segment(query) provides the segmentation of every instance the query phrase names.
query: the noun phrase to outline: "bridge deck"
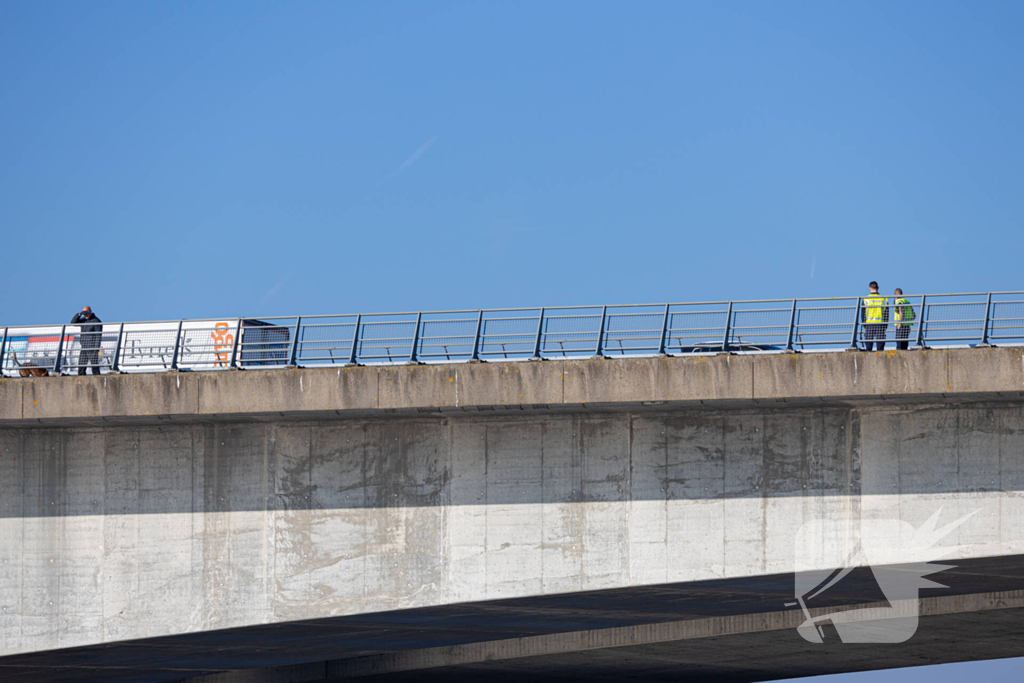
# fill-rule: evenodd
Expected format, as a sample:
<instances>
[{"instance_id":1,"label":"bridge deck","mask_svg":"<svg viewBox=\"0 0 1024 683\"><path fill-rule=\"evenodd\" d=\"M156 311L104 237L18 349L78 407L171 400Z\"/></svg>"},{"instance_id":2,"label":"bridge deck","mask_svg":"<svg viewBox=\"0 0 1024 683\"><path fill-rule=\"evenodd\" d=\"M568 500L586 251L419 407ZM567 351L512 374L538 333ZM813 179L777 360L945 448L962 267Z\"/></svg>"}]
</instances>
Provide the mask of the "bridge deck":
<instances>
[{"instance_id":1,"label":"bridge deck","mask_svg":"<svg viewBox=\"0 0 1024 683\"><path fill-rule=\"evenodd\" d=\"M664 407L790 403L844 403L892 401L939 401L1024 397L1024 347L806 354L633 358L609 360L557 360L530 362L293 369L34 378L0 379L0 427L90 424L96 425L229 420L334 419L338 417L512 409L596 410L608 406Z\"/></svg>"}]
</instances>

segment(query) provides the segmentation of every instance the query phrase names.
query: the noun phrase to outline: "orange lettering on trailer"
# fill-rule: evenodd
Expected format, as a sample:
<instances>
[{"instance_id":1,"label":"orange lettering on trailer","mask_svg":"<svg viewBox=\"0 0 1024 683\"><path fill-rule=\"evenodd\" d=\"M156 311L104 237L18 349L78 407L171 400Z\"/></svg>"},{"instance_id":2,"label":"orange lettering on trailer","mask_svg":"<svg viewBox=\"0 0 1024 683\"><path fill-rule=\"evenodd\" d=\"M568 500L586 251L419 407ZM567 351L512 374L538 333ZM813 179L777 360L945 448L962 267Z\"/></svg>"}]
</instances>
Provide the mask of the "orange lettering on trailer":
<instances>
[{"instance_id":1,"label":"orange lettering on trailer","mask_svg":"<svg viewBox=\"0 0 1024 683\"><path fill-rule=\"evenodd\" d=\"M214 344L214 350L217 361L215 362L214 367L226 367L229 359L228 354L234 343L234 335L229 333L229 325L225 322L218 322L211 334Z\"/></svg>"}]
</instances>

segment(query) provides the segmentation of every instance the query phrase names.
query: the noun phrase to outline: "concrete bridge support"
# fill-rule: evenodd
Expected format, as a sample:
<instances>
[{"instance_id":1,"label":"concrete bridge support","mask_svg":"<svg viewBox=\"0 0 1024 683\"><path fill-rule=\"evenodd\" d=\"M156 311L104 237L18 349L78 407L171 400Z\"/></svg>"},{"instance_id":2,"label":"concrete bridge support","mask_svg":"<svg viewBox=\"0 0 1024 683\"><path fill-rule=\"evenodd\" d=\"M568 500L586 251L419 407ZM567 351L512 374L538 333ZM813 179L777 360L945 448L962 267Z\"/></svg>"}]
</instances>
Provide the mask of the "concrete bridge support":
<instances>
[{"instance_id":1,"label":"concrete bridge support","mask_svg":"<svg viewBox=\"0 0 1024 683\"><path fill-rule=\"evenodd\" d=\"M1018 404L972 404L948 406L656 412L496 417L433 417L273 423L21 429L0 432L0 551L3 652L7 653L264 623L501 598L785 572L793 570L795 534L810 519L842 520L843 534L820 539L826 556L846 556L861 516L894 515L918 527L941 506L943 522L981 510L943 542L958 545L964 558L1024 553L1024 407Z\"/></svg>"},{"instance_id":2,"label":"concrete bridge support","mask_svg":"<svg viewBox=\"0 0 1024 683\"><path fill-rule=\"evenodd\" d=\"M963 558L1024 554L1024 364L1014 348L936 352L537 363L497 365L279 371L3 381L0 451L0 654L23 652L269 623L485 600L789 572L794 566L794 537L804 523L818 518L837 522L820 538L823 561L847 555L866 516L895 516L919 527L940 506L942 523L976 513L945 540ZM880 561L916 560L912 553Z\"/></svg>"}]
</instances>

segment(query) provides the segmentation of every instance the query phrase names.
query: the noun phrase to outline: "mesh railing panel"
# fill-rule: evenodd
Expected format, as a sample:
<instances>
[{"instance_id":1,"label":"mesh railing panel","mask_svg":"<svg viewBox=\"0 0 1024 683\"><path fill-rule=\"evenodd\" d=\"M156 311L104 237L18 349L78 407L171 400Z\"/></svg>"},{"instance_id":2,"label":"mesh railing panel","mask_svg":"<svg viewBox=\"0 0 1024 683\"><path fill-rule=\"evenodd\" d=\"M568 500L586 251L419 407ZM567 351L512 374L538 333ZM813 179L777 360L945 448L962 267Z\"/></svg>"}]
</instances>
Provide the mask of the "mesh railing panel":
<instances>
[{"instance_id":1,"label":"mesh railing panel","mask_svg":"<svg viewBox=\"0 0 1024 683\"><path fill-rule=\"evenodd\" d=\"M364 321L361 326L357 354L359 360L369 362L394 362L410 359L413 341L416 328L416 319L406 321Z\"/></svg>"},{"instance_id":2,"label":"mesh railing panel","mask_svg":"<svg viewBox=\"0 0 1024 683\"><path fill-rule=\"evenodd\" d=\"M1009 301L993 301L989 326L989 340L994 343L1024 343L1024 301L1016 300Z\"/></svg>"},{"instance_id":3,"label":"mesh railing panel","mask_svg":"<svg viewBox=\"0 0 1024 683\"><path fill-rule=\"evenodd\" d=\"M339 321L331 320L326 322L318 318L308 322L304 320L301 325L296 351L296 363L302 365L314 365L347 363L351 358L352 347L355 331L355 317L347 321Z\"/></svg>"},{"instance_id":4,"label":"mesh railing panel","mask_svg":"<svg viewBox=\"0 0 1024 683\"><path fill-rule=\"evenodd\" d=\"M62 328L57 326L48 328L40 328L12 329L7 333L3 356L0 360L0 367L5 375L18 376L21 369L41 368L51 373L55 365ZM66 333L64 338L65 344L70 343L74 338L72 334Z\"/></svg>"},{"instance_id":5,"label":"mesh railing panel","mask_svg":"<svg viewBox=\"0 0 1024 683\"><path fill-rule=\"evenodd\" d=\"M352 338L355 332L355 315L318 315L302 319L298 334L299 338L295 343L295 363L301 366L313 366L346 364L352 356ZM294 331L294 326L278 326L287 327L290 334ZM276 344L280 345L283 340L279 339ZM251 325L248 329L255 330Z\"/></svg>"},{"instance_id":6,"label":"mesh railing panel","mask_svg":"<svg viewBox=\"0 0 1024 683\"><path fill-rule=\"evenodd\" d=\"M285 324L285 320L278 324L254 324L249 321L243 321L237 352L238 357L237 362L242 367L270 367L287 365L292 349L295 324Z\"/></svg>"},{"instance_id":7,"label":"mesh railing panel","mask_svg":"<svg viewBox=\"0 0 1024 683\"><path fill-rule=\"evenodd\" d=\"M65 336L65 341L62 353L61 368L70 372L83 370L98 371L105 368L110 369L113 365L113 357L117 346L118 326L107 326L101 333L81 333L76 329L73 333L69 330Z\"/></svg>"},{"instance_id":8,"label":"mesh railing panel","mask_svg":"<svg viewBox=\"0 0 1024 683\"><path fill-rule=\"evenodd\" d=\"M838 308L814 307L797 309L794 321L793 344L796 349L812 348L818 346L849 347L851 342L853 325L857 311L856 302L851 305Z\"/></svg>"},{"instance_id":9,"label":"mesh railing panel","mask_svg":"<svg viewBox=\"0 0 1024 683\"><path fill-rule=\"evenodd\" d=\"M533 316L484 318L482 325L479 354L481 358L499 359L529 357L533 355L539 318L539 312Z\"/></svg>"},{"instance_id":10,"label":"mesh railing panel","mask_svg":"<svg viewBox=\"0 0 1024 683\"><path fill-rule=\"evenodd\" d=\"M924 320L924 340L926 345L947 342L978 342L982 340L987 302L944 303L936 303L929 301L926 308L926 316Z\"/></svg>"},{"instance_id":11,"label":"mesh railing panel","mask_svg":"<svg viewBox=\"0 0 1024 683\"><path fill-rule=\"evenodd\" d=\"M546 312L541 341L541 355L547 357L560 357L593 354L597 351L598 336L601 323L601 312L595 313L554 313L549 316Z\"/></svg>"},{"instance_id":12,"label":"mesh railing panel","mask_svg":"<svg viewBox=\"0 0 1024 683\"><path fill-rule=\"evenodd\" d=\"M664 312L608 313L605 328L605 336L601 350L607 355L621 355L657 353L660 345L663 323L665 318Z\"/></svg>"},{"instance_id":13,"label":"mesh railing panel","mask_svg":"<svg viewBox=\"0 0 1024 683\"><path fill-rule=\"evenodd\" d=\"M730 327L730 347L741 347L745 345L772 346L784 347L787 342L791 312L791 308L785 309L734 310L733 317Z\"/></svg>"},{"instance_id":14,"label":"mesh railing panel","mask_svg":"<svg viewBox=\"0 0 1024 683\"><path fill-rule=\"evenodd\" d=\"M171 369L177 337L177 325L169 324L164 327L156 329L133 329L126 325L122 336L119 367L126 371L139 370L159 371Z\"/></svg>"},{"instance_id":15,"label":"mesh railing panel","mask_svg":"<svg viewBox=\"0 0 1024 683\"><path fill-rule=\"evenodd\" d=\"M718 311L670 311L666 334L666 353L691 353L705 350L721 349L723 345L728 314L726 309Z\"/></svg>"},{"instance_id":16,"label":"mesh railing panel","mask_svg":"<svg viewBox=\"0 0 1024 683\"><path fill-rule=\"evenodd\" d=\"M470 358L472 354L477 324L477 317L439 320L424 320L421 325L417 354L417 358L424 360L462 360Z\"/></svg>"},{"instance_id":17,"label":"mesh railing panel","mask_svg":"<svg viewBox=\"0 0 1024 683\"><path fill-rule=\"evenodd\" d=\"M181 330L181 340L176 365L181 369L198 369L227 368L230 364L236 325L228 322L215 322L217 323L191 324Z\"/></svg>"}]
</instances>

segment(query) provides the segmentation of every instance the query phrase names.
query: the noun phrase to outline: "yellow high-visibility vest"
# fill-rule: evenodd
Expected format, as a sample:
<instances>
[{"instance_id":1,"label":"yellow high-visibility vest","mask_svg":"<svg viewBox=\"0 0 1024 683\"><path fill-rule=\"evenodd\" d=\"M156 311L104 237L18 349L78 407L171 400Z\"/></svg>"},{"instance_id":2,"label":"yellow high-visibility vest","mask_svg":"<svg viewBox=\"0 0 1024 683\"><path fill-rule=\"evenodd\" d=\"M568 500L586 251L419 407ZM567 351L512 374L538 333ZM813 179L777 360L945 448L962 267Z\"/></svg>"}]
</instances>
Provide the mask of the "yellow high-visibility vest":
<instances>
[{"instance_id":1,"label":"yellow high-visibility vest","mask_svg":"<svg viewBox=\"0 0 1024 683\"><path fill-rule=\"evenodd\" d=\"M895 321L906 323L915 320L916 316L913 307L907 299L901 297L894 300L895 312Z\"/></svg>"},{"instance_id":2,"label":"yellow high-visibility vest","mask_svg":"<svg viewBox=\"0 0 1024 683\"><path fill-rule=\"evenodd\" d=\"M885 321L888 302L886 297L877 294L873 294L864 298L865 323L881 323Z\"/></svg>"}]
</instances>

